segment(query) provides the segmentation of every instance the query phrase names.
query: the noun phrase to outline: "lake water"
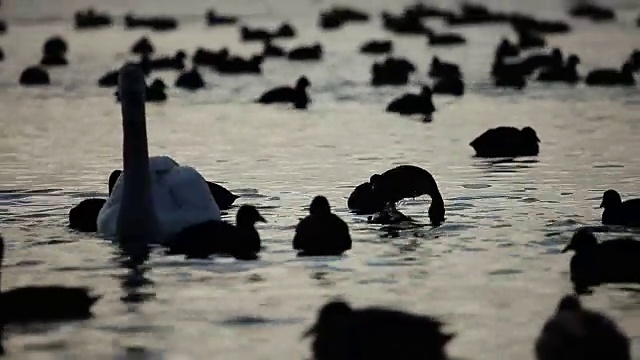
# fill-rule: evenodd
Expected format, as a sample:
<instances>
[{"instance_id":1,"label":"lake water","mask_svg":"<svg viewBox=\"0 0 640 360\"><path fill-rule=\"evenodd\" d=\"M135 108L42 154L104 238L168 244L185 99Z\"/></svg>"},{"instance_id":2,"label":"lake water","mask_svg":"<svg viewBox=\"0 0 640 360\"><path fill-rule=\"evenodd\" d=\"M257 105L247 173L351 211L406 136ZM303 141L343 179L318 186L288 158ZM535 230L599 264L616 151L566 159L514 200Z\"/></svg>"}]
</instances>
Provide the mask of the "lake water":
<instances>
[{"instance_id":1,"label":"lake water","mask_svg":"<svg viewBox=\"0 0 640 360\"><path fill-rule=\"evenodd\" d=\"M104 296L95 307L95 318L80 323L7 329L8 359L144 358L155 359L302 359L309 356L309 343L299 338L325 300L341 294L357 306L379 304L440 316L458 336L449 346L450 354L468 359L532 359L534 338L562 295L571 291L568 270L570 256L559 251L579 225L600 225L600 199L604 189L615 188L626 198L638 195L640 172L640 98L638 89L601 89L532 83L522 92L492 89L489 72L494 47L503 35L514 36L506 25L453 28L467 37L468 45L450 49L430 49L422 38L392 36L382 30L377 14L383 8L400 11L404 1L356 0L348 3L376 14L372 22L324 34L316 25L318 11L333 4L327 1L270 0L266 1L126 0L4 0L0 12L10 29L0 40L7 58L0 66L0 229L8 241L3 282L5 288L29 284L87 285ZM280 60L267 60L263 76L222 76L204 70L208 88L195 94L171 88L167 104L148 105L148 126L151 154L168 154L181 163L193 165L208 179L220 183L242 196L236 204L254 203L270 222L258 226L266 249L258 262L246 262L223 259L188 261L178 257L152 256L150 276L156 285L145 290L156 298L141 304L125 304L113 245L94 236L75 233L66 228L68 210L85 197L106 196L106 181L111 170L121 166L121 119L112 91L94 85L100 75L121 65L128 49L145 31L124 31L120 22L109 30L75 32L71 20L74 11L89 4L118 15L128 10L149 14L174 14L182 21L179 31L149 34L159 53L228 46L236 53L247 55L260 50L258 45L239 44L237 28L205 28L203 14L212 5L222 12L244 15L248 25L272 25L286 19L299 29L300 37L279 43L289 46L319 41L325 46L326 58L317 64L295 64ZM347 211L346 200L353 187L377 173L406 162L429 169L438 181L447 209L447 222L437 229L419 228L392 236ZM640 8L637 0L613 1L619 20L605 25L572 20L573 33L547 37L550 44L581 56L581 72L600 66L618 67L633 49L640 47L640 30L633 25ZM351 227L354 249L340 258L297 259L291 247L294 228L314 195L326 195L336 211ZM405 91L418 91L433 54L462 65L468 92L462 99L435 96L437 112L431 124L385 114L385 103ZM500 125L533 126L542 140L539 157L500 164L474 158L468 143L485 130ZM409 87L377 88L368 85L371 58L357 53L358 45L374 37L393 38L397 53L417 62L419 70ZM640 298L637 291L603 286L584 299L587 305L605 311L620 322L634 342L634 354L640 354ZM38 62L43 41L56 33L68 39L70 67L51 70L53 86L39 89L18 87L17 80L23 67ZM269 87L293 82L301 73L310 77L313 103L307 113L250 103ZM524 11L547 18L566 19L564 1L493 0L484 2L496 9ZM426 224L429 198L401 203L398 209ZM159 73L171 85L177 73ZM438 20L429 21L435 28L444 28Z\"/></svg>"}]
</instances>

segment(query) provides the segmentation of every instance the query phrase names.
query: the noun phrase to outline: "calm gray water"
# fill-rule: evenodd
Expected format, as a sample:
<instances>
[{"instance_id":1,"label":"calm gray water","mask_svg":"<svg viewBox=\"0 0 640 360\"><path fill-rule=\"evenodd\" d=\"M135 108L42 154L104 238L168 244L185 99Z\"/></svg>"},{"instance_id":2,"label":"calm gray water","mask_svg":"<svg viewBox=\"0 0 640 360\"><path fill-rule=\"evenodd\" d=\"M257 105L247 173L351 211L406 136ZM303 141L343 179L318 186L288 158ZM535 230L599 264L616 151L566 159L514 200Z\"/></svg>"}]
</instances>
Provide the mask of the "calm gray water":
<instances>
[{"instance_id":1,"label":"calm gray water","mask_svg":"<svg viewBox=\"0 0 640 360\"><path fill-rule=\"evenodd\" d=\"M459 336L450 345L451 354L468 359L532 359L533 340L561 296L572 289L567 275L570 255L558 253L577 226L600 224L599 200L604 189L615 188L625 197L638 196L640 133L638 89L600 89L531 83L523 93L492 89L488 75L493 49L503 35L514 36L506 25L455 28L468 38L469 45L453 49L430 49L423 39L393 36L398 53L417 62L420 75L408 87L375 89L368 85L371 58L356 53L360 43L373 37L386 37L377 18L366 25L350 25L337 32L323 33L315 26L318 11L332 2L303 0L231 1L111 0L4 0L0 13L9 22L9 32L0 37L7 58L0 68L0 229L8 241L4 287L56 283L90 286L104 298L95 306L96 317L89 321L44 327L10 328L7 332L8 359L112 359L116 358L191 359L302 359L308 356L308 342L300 339L301 332L312 322L319 305L339 294L358 305L386 305L441 316ZM90 3L118 15L130 10L150 14L173 13L182 20L180 31L150 35L160 53L227 45L239 54L250 54L260 47L239 43L236 28L206 29L202 13L213 4L221 11L246 15L247 24L270 25L289 19L301 34L285 46L321 40L328 56L319 64L293 64L278 60L266 61L263 76L226 77L205 71L208 89L193 94L170 88L168 103L148 106L150 151L196 167L207 179L219 182L242 196L237 202L257 205L270 223L258 227L267 248L258 262L226 260L192 261L157 255L151 260L154 300L138 305L123 304L122 271L113 260L114 246L94 236L76 234L66 228L68 209L86 197L106 195L106 180L111 170L121 166L121 127L119 109L110 90L94 86L100 74L120 66L130 45L145 32L123 30L120 24L109 30L73 32L72 12ZM373 174L405 162L428 168L438 181L447 207L447 223L436 229L422 228L391 237L346 210L346 200L352 188ZM613 1L620 19L614 23L597 25L573 20L574 33L548 38L550 44L581 55L583 72L598 66L619 66L633 48L640 47L640 30L632 24L640 9L637 0ZM313 196L323 193L351 227L354 249L341 258L297 259L290 246L294 228ZM464 98L435 97L437 112L431 125L383 113L385 103L402 92L419 89L433 54L460 63L469 87ZM485 129L499 125L534 126L543 142L539 158L499 164L473 158L468 143ZM583 301L617 319L634 341L634 353L640 354L640 299L637 292L604 286ZM16 85L21 69L38 61L44 39L58 33L70 42L70 67L51 71L53 87L29 90ZM311 79L313 104L307 113L251 104L252 99L271 86L292 82L303 73ZM518 9L549 18L564 18L565 1L487 0L495 9ZM406 201L398 209L427 223L428 198ZM399 10L404 2L356 0L349 3L376 12L383 9ZM169 72L159 75L171 85L177 74Z\"/></svg>"}]
</instances>

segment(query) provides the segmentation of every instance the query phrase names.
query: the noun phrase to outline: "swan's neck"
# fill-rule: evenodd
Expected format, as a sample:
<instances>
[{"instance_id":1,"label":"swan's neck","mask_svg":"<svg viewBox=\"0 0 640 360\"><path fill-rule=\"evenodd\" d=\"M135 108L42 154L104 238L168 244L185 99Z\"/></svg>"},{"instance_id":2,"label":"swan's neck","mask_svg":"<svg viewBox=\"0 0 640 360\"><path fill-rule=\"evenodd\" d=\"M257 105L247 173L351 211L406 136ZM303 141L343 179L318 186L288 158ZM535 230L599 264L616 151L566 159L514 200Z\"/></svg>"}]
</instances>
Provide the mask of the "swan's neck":
<instances>
[{"instance_id":1,"label":"swan's neck","mask_svg":"<svg viewBox=\"0 0 640 360\"><path fill-rule=\"evenodd\" d=\"M144 100L144 91L130 91L123 93L122 101L123 149L123 191L117 226L117 237L126 252L135 260L144 261L148 255L148 248L147 244L155 240L157 229L157 220L153 205L151 190L151 178L150 174Z\"/></svg>"}]
</instances>

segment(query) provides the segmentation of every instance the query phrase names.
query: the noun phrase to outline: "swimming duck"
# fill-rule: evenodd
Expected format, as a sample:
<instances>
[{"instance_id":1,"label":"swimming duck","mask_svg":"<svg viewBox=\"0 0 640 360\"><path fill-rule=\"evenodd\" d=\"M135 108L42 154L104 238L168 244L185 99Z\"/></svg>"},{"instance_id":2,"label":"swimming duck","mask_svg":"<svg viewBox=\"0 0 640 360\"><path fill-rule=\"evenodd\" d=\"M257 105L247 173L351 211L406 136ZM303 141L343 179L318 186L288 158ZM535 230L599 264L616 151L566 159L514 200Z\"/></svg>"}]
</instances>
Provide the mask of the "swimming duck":
<instances>
[{"instance_id":1,"label":"swimming duck","mask_svg":"<svg viewBox=\"0 0 640 360\"><path fill-rule=\"evenodd\" d=\"M175 55L171 56L167 56L150 59L148 61L148 65L150 69L155 70L164 70L168 69L183 70L185 66L186 53L182 50L178 50Z\"/></svg>"},{"instance_id":2,"label":"swimming duck","mask_svg":"<svg viewBox=\"0 0 640 360\"><path fill-rule=\"evenodd\" d=\"M318 43L310 46L303 46L293 49L288 53L287 58L290 60L300 60L304 61L309 60L321 60L323 53L322 46Z\"/></svg>"},{"instance_id":3,"label":"swimming duck","mask_svg":"<svg viewBox=\"0 0 640 360\"><path fill-rule=\"evenodd\" d=\"M543 70L538 74L537 79L538 81L547 82L562 82L574 84L578 82L580 78L577 69L577 65L581 62L577 55L571 54L567 59L565 65L558 67L550 67Z\"/></svg>"},{"instance_id":4,"label":"swimming duck","mask_svg":"<svg viewBox=\"0 0 640 360\"><path fill-rule=\"evenodd\" d=\"M286 51L283 48L273 45L272 40L269 38L264 41L263 46L262 56L265 57L283 57L287 55Z\"/></svg>"},{"instance_id":5,"label":"swimming duck","mask_svg":"<svg viewBox=\"0 0 640 360\"><path fill-rule=\"evenodd\" d=\"M68 50L68 45L66 41L62 37L58 36L52 36L45 41L42 48L42 53L45 55L65 55Z\"/></svg>"},{"instance_id":6,"label":"swimming duck","mask_svg":"<svg viewBox=\"0 0 640 360\"><path fill-rule=\"evenodd\" d=\"M446 77L437 78L433 86L433 94L444 94L456 96L462 96L464 93L464 81L459 77L446 76Z\"/></svg>"},{"instance_id":7,"label":"swimming duck","mask_svg":"<svg viewBox=\"0 0 640 360\"><path fill-rule=\"evenodd\" d=\"M387 112L397 113L403 115L413 115L417 114L424 115L424 121L426 122L431 121L431 116L436 110L432 100L432 93L431 88L427 85L423 85L420 94L405 94L391 101L388 105L386 109Z\"/></svg>"},{"instance_id":8,"label":"swimming duck","mask_svg":"<svg viewBox=\"0 0 640 360\"><path fill-rule=\"evenodd\" d=\"M182 254L189 258L206 258L215 254L227 254L239 259L249 260L256 259L261 247L261 239L255 227L256 222L267 222L253 205L241 205L236 215L236 226L224 221L212 220L186 229L167 242L167 254Z\"/></svg>"},{"instance_id":9,"label":"swimming duck","mask_svg":"<svg viewBox=\"0 0 640 360\"><path fill-rule=\"evenodd\" d=\"M238 17L234 16L223 15L219 15L215 10L211 9L206 12L206 21L208 26L229 25L234 24L238 22Z\"/></svg>"},{"instance_id":10,"label":"swimming duck","mask_svg":"<svg viewBox=\"0 0 640 360\"><path fill-rule=\"evenodd\" d=\"M50 85L51 81L47 70L41 67L37 66L30 66L23 70L20 76L19 81L21 85L31 86L46 85Z\"/></svg>"},{"instance_id":11,"label":"swimming duck","mask_svg":"<svg viewBox=\"0 0 640 360\"><path fill-rule=\"evenodd\" d=\"M586 84L592 86L635 86L635 80L633 74L633 67L631 63L625 62L621 67L620 71L613 69L599 69L589 72L585 80Z\"/></svg>"},{"instance_id":12,"label":"swimming duck","mask_svg":"<svg viewBox=\"0 0 640 360\"><path fill-rule=\"evenodd\" d=\"M535 156L539 153L539 139L534 129L528 126L520 129L513 127L500 126L486 131L471 142L469 145L474 148L477 157L493 158L498 157Z\"/></svg>"},{"instance_id":13,"label":"swimming duck","mask_svg":"<svg viewBox=\"0 0 640 360\"><path fill-rule=\"evenodd\" d=\"M77 11L74 15L74 24L76 29L80 29L99 28L104 27L111 26L113 22L109 14L96 12L96 9L90 8L86 10L81 10Z\"/></svg>"},{"instance_id":14,"label":"swimming duck","mask_svg":"<svg viewBox=\"0 0 640 360\"><path fill-rule=\"evenodd\" d=\"M578 292L585 292L589 287L607 283L640 283L640 264L637 260L640 255L640 242L630 237L607 240L599 243L595 236L587 229L579 229L573 236L569 243L563 248L562 253L572 250L575 252L570 263L571 280Z\"/></svg>"},{"instance_id":15,"label":"swimming duck","mask_svg":"<svg viewBox=\"0 0 640 360\"><path fill-rule=\"evenodd\" d=\"M338 6L320 13L318 24L322 29L336 29L349 22L365 22L369 20L369 15L363 11L343 6Z\"/></svg>"},{"instance_id":16,"label":"swimming duck","mask_svg":"<svg viewBox=\"0 0 640 360\"><path fill-rule=\"evenodd\" d=\"M350 210L358 215L373 214L382 211L386 204L385 200L373 191L371 183L368 181L357 186L356 186L348 198L347 205Z\"/></svg>"},{"instance_id":17,"label":"swimming duck","mask_svg":"<svg viewBox=\"0 0 640 360\"><path fill-rule=\"evenodd\" d=\"M156 31L164 31L175 30L178 26L178 22L175 18L167 16L154 16L148 17L136 16L130 13L126 13L124 19L125 29L146 28Z\"/></svg>"},{"instance_id":18,"label":"swimming duck","mask_svg":"<svg viewBox=\"0 0 640 360\"><path fill-rule=\"evenodd\" d=\"M175 85L176 87L194 91L205 87L205 82L201 75L196 66L194 66L191 70L181 73L176 80Z\"/></svg>"},{"instance_id":19,"label":"swimming duck","mask_svg":"<svg viewBox=\"0 0 640 360\"><path fill-rule=\"evenodd\" d=\"M619 225L633 227L640 227L640 199L630 199L623 202L619 193L616 190L610 189L604 192L604 193L600 207L604 209L602 216L602 223L605 225Z\"/></svg>"},{"instance_id":20,"label":"swimming duck","mask_svg":"<svg viewBox=\"0 0 640 360\"><path fill-rule=\"evenodd\" d=\"M569 14L574 17L582 18L586 18L592 21L605 21L614 20L616 16L613 10L596 4L585 2L580 2L570 9Z\"/></svg>"},{"instance_id":21,"label":"swimming duck","mask_svg":"<svg viewBox=\"0 0 640 360\"><path fill-rule=\"evenodd\" d=\"M559 302L555 312L545 323L535 342L535 352L536 360L596 360L600 359L621 360L631 360L630 342L628 337L620 327L611 319L603 314L583 307L578 297L574 295L566 295Z\"/></svg>"},{"instance_id":22,"label":"swimming duck","mask_svg":"<svg viewBox=\"0 0 640 360\"><path fill-rule=\"evenodd\" d=\"M449 46L454 45L461 45L466 43L466 39L462 35L454 33L437 33L428 28L425 28L426 35L427 37L427 41L428 45L432 46L445 45Z\"/></svg>"},{"instance_id":23,"label":"swimming duck","mask_svg":"<svg viewBox=\"0 0 640 360\"><path fill-rule=\"evenodd\" d=\"M298 251L298 256L320 256L339 255L350 249L352 244L348 226L341 218L331 212L330 204L325 196L316 196L312 201L309 208L309 215L300 221L296 227L293 242L293 249Z\"/></svg>"},{"instance_id":24,"label":"swimming duck","mask_svg":"<svg viewBox=\"0 0 640 360\"><path fill-rule=\"evenodd\" d=\"M380 198L384 200L387 209L383 210L392 213L396 212L395 207L397 202L406 198L413 198L428 194L431 198L431 203L427 213L433 226L440 226L445 220L445 208L443 199L436 182L431 173L424 169L413 165L401 165L385 171L381 174L376 174L372 175L369 181L372 187L372 191Z\"/></svg>"},{"instance_id":25,"label":"swimming duck","mask_svg":"<svg viewBox=\"0 0 640 360\"><path fill-rule=\"evenodd\" d=\"M144 55L151 55L156 50L148 37L144 36L134 43L131 48L131 52L135 54Z\"/></svg>"},{"instance_id":26,"label":"swimming duck","mask_svg":"<svg viewBox=\"0 0 640 360\"><path fill-rule=\"evenodd\" d=\"M361 45L360 50L361 53L374 54L383 54L392 52L393 48L393 44L391 40L370 40Z\"/></svg>"},{"instance_id":27,"label":"swimming duck","mask_svg":"<svg viewBox=\"0 0 640 360\"><path fill-rule=\"evenodd\" d=\"M389 85L404 85L408 83L409 77L410 74L416 71L416 66L406 59L389 57L382 62L376 62L372 65L371 72L372 78L371 83L374 86Z\"/></svg>"},{"instance_id":28,"label":"swimming duck","mask_svg":"<svg viewBox=\"0 0 640 360\"><path fill-rule=\"evenodd\" d=\"M462 74L458 65L442 61L437 56L433 56L428 74L431 77L437 77L435 78L444 77L451 77L462 78Z\"/></svg>"},{"instance_id":29,"label":"swimming duck","mask_svg":"<svg viewBox=\"0 0 640 360\"><path fill-rule=\"evenodd\" d=\"M69 223L69 228L82 232L97 232L97 218L101 208L106 204L106 199L98 198L89 198L83 200L77 205L71 208L68 215ZM114 186L120 175L121 171L119 170L115 170L110 173L108 184L108 193L110 195Z\"/></svg>"},{"instance_id":30,"label":"swimming duck","mask_svg":"<svg viewBox=\"0 0 640 360\"><path fill-rule=\"evenodd\" d=\"M34 323L50 321L80 320L92 317L91 308L101 297L89 295L89 289L84 287L53 286L29 286L4 290L0 289L0 324L23 323ZM0 234L0 275L4 257L5 245L4 239Z\"/></svg>"},{"instance_id":31,"label":"swimming duck","mask_svg":"<svg viewBox=\"0 0 640 360\"><path fill-rule=\"evenodd\" d=\"M448 358L445 347L456 335L442 332L444 323L433 317L380 307L368 307L360 309L354 309L345 301L336 299L329 301L319 310L316 322L304 333L304 337L313 337L311 348L313 355L313 360L372 360L395 359L419 359L444 360Z\"/></svg>"},{"instance_id":32,"label":"swimming duck","mask_svg":"<svg viewBox=\"0 0 640 360\"><path fill-rule=\"evenodd\" d=\"M297 109L306 109L310 100L306 90L311 84L305 75L298 78L294 87L284 86L274 88L265 92L258 98L257 102L265 104L280 103L291 103Z\"/></svg>"}]
</instances>

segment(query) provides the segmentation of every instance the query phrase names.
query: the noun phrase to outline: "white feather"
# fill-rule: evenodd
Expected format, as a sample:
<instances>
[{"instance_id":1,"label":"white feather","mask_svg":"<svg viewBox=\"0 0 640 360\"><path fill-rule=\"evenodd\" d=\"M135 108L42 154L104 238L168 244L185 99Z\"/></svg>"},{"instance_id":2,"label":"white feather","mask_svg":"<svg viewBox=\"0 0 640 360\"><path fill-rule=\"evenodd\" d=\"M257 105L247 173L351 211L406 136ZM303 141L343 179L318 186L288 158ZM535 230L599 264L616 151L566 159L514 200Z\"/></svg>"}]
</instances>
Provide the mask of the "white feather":
<instances>
[{"instance_id":1,"label":"white feather","mask_svg":"<svg viewBox=\"0 0 640 360\"><path fill-rule=\"evenodd\" d=\"M190 226L211 220L221 220L220 209L211 194L205 179L194 168L187 166L181 166L168 156L149 157L152 184L151 185L155 211L158 219L159 231L157 243L161 243L171 236ZM127 174L123 173L117 181L109 198L100 211L97 220L98 233L107 237L116 237L118 217L123 190L123 178Z\"/></svg>"}]
</instances>

